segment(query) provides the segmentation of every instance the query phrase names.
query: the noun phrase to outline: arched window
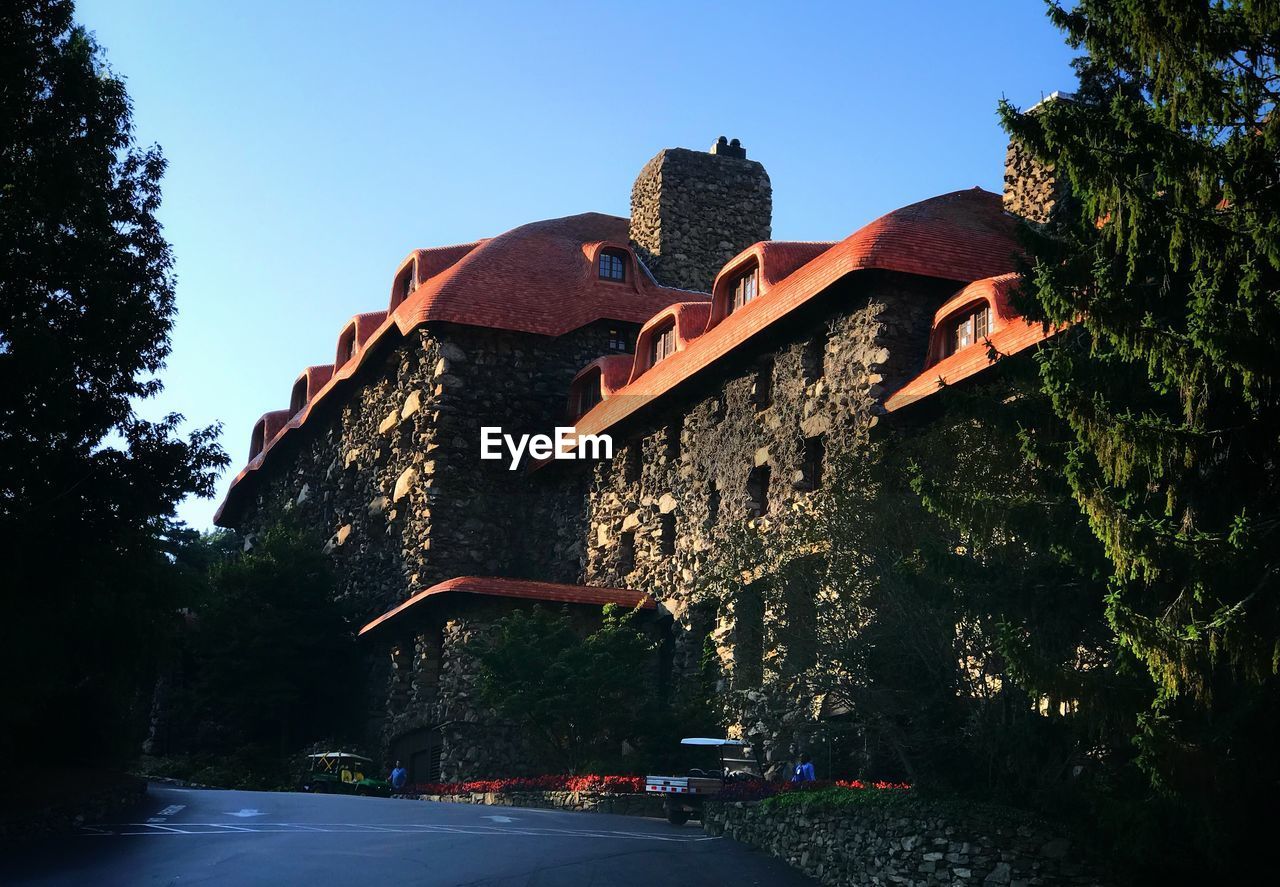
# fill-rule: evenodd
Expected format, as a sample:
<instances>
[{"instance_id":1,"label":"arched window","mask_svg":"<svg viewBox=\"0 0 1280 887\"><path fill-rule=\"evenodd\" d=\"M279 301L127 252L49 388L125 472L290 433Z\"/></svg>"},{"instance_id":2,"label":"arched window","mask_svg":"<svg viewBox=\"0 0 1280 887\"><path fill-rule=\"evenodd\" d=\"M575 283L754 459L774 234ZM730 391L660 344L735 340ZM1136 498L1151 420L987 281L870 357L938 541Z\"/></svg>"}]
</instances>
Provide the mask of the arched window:
<instances>
[{"instance_id":1,"label":"arched window","mask_svg":"<svg viewBox=\"0 0 1280 887\"><path fill-rule=\"evenodd\" d=\"M410 296L416 287L416 262L410 262L399 274L396 278L392 288L392 294L390 310L394 310Z\"/></svg>"},{"instance_id":2,"label":"arched window","mask_svg":"<svg viewBox=\"0 0 1280 887\"><path fill-rule=\"evenodd\" d=\"M601 374L600 370L594 370L578 380L575 384L571 405L571 410L575 418L581 417L602 401L601 380Z\"/></svg>"},{"instance_id":3,"label":"arched window","mask_svg":"<svg viewBox=\"0 0 1280 887\"><path fill-rule=\"evenodd\" d=\"M301 410L305 405L307 401L307 377L304 373L294 384L290 400L290 413L295 414Z\"/></svg>"},{"instance_id":4,"label":"arched window","mask_svg":"<svg viewBox=\"0 0 1280 887\"><path fill-rule=\"evenodd\" d=\"M660 361L676 352L676 339L674 323L670 323L660 328L653 330L650 336L650 345L649 350L650 366L656 365Z\"/></svg>"},{"instance_id":5,"label":"arched window","mask_svg":"<svg viewBox=\"0 0 1280 887\"><path fill-rule=\"evenodd\" d=\"M983 302L972 306L949 319L939 331L941 338L941 352L940 357L944 358L986 338L990 332L990 312L988 304Z\"/></svg>"},{"instance_id":6,"label":"arched window","mask_svg":"<svg viewBox=\"0 0 1280 887\"><path fill-rule=\"evenodd\" d=\"M736 277L730 281L729 294L726 306L726 315L743 307L758 295L758 269L754 267L747 272Z\"/></svg>"},{"instance_id":7,"label":"arched window","mask_svg":"<svg viewBox=\"0 0 1280 887\"><path fill-rule=\"evenodd\" d=\"M254 427L252 432L249 458L251 460L257 457L262 451L264 446L265 424L261 419Z\"/></svg>"},{"instance_id":8,"label":"arched window","mask_svg":"<svg viewBox=\"0 0 1280 887\"><path fill-rule=\"evenodd\" d=\"M339 369L347 363L354 357L356 350L356 327L353 322L340 336L335 369Z\"/></svg>"},{"instance_id":9,"label":"arched window","mask_svg":"<svg viewBox=\"0 0 1280 887\"><path fill-rule=\"evenodd\" d=\"M600 252L598 264L598 275L600 279L618 282L626 281L626 252L616 249L607 249Z\"/></svg>"}]
</instances>

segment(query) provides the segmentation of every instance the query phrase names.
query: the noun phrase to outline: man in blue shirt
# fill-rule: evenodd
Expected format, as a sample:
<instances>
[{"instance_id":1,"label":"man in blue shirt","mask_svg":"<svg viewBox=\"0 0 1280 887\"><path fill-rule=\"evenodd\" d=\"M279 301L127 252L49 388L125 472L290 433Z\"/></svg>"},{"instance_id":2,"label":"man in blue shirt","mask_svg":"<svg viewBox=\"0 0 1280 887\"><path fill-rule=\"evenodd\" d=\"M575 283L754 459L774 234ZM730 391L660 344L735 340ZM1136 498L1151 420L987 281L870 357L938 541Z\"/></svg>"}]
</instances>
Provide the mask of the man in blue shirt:
<instances>
[{"instance_id":1,"label":"man in blue shirt","mask_svg":"<svg viewBox=\"0 0 1280 887\"><path fill-rule=\"evenodd\" d=\"M812 782L816 780L815 771L809 754L801 754L800 763L796 766L791 782L796 783Z\"/></svg>"},{"instance_id":2,"label":"man in blue shirt","mask_svg":"<svg viewBox=\"0 0 1280 887\"><path fill-rule=\"evenodd\" d=\"M390 781L393 791L398 792L402 791L407 783L407 770L403 768L400 761L396 761L395 766L390 775Z\"/></svg>"}]
</instances>

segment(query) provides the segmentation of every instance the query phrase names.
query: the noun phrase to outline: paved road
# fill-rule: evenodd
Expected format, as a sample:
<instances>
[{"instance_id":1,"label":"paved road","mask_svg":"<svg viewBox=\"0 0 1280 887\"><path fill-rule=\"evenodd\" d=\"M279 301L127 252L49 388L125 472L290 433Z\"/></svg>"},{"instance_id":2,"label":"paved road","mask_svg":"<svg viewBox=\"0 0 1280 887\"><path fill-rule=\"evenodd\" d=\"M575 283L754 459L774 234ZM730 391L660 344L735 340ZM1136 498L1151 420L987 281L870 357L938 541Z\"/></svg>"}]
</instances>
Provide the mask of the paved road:
<instances>
[{"instance_id":1,"label":"paved road","mask_svg":"<svg viewBox=\"0 0 1280 887\"><path fill-rule=\"evenodd\" d=\"M265 885L304 884L308 886L358 884L479 885L522 887L669 885L676 887L814 884L778 860L725 839L706 837L695 822L678 829L660 820L609 815L340 796L198 790L152 785L146 803L124 822L87 827L79 834L52 839L0 858L0 884L79 885Z\"/></svg>"}]
</instances>

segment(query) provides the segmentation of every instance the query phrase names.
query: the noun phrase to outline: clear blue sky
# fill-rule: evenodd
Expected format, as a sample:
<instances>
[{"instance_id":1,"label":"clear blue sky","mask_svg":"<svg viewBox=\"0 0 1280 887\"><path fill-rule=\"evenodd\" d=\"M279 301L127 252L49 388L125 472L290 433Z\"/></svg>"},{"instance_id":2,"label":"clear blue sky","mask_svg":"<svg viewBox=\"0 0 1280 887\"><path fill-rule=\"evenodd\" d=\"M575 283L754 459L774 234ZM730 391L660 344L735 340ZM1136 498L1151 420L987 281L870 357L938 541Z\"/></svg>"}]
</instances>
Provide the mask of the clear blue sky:
<instances>
[{"instance_id":1,"label":"clear blue sky","mask_svg":"<svg viewBox=\"0 0 1280 887\"><path fill-rule=\"evenodd\" d=\"M840 239L881 213L928 196L973 185L1000 191L1005 143L994 109L1002 94L1023 107L1074 83L1068 50L1036 0L897 2L647 2L643 3L335 2L292 0L79 0L78 19L97 35L113 68L127 79L140 141L160 143L169 161L161 217L176 256L178 317L162 396L144 406L146 415L181 411L193 425L221 421L233 466L219 483L219 498L247 455L251 426L262 412L287 406L292 381L305 365L332 361L339 327L354 313L385 308L395 264L412 248L468 241L529 221L586 211L627 215L630 184L644 162L664 146L706 149L719 134L738 138L771 173L776 239ZM209 527L216 501L189 500L179 514L195 527Z\"/></svg>"}]
</instances>

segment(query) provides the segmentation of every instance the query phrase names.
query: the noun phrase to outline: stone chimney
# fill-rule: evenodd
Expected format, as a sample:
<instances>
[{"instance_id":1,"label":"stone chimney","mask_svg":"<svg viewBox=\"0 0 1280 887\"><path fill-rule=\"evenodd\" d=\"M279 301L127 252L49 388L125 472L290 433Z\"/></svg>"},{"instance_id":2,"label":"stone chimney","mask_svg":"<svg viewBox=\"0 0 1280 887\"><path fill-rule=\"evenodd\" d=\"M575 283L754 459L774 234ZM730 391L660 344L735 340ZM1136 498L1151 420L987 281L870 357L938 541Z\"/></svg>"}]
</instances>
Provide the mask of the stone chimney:
<instances>
[{"instance_id":1,"label":"stone chimney","mask_svg":"<svg viewBox=\"0 0 1280 887\"><path fill-rule=\"evenodd\" d=\"M661 151L644 166L632 187L630 230L632 246L661 285L709 293L715 276L727 261L747 247L771 236L772 193L769 177L762 164L748 159L739 140L720 137L707 153L674 147Z\"/></svg>"},{"instance_id":2,"label":"stone chimney","mask_svg":"<svg viewBox=\"0 0 1280 887\"><path fill-rule=\"evenodd\" d=\"M1057 175L1052 165L1043 163L1037 159L1019 141L1011 140L1008 144L1004 177L1003 203L1005 210L1030 222L1041 225L1047 224L1063 209L1068 198L1067 183L1064 177ZM1069 102L1075 98L1070 94L1054 92L1026 111L1032 115L1050 103L1058 101Z\"/></svg>"}]
</instances>

